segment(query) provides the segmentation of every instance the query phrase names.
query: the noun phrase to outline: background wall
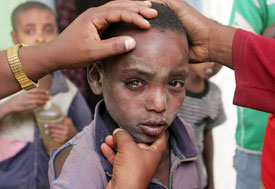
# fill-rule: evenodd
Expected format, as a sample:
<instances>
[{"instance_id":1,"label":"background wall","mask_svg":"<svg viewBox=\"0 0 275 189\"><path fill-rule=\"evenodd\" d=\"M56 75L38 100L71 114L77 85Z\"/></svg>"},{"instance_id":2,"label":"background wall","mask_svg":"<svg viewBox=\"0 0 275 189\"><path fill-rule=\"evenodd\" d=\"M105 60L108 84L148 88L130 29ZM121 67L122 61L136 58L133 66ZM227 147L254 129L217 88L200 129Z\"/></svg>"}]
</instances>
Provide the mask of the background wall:
<instances>
[{"instance_id":1,"label":"background wall","mask_svg":"<svg viewBox=\"0 0 275 189\"><path fill-rule=\"evenodd\" d=\"M0 3L0 37L0 50L4 50L5 49L13 44L11 39L10 32L12 31L11 22L11 13L15 7L21 3L25 2L27 0L1 0Z\"/></svg>"}]
</instances>

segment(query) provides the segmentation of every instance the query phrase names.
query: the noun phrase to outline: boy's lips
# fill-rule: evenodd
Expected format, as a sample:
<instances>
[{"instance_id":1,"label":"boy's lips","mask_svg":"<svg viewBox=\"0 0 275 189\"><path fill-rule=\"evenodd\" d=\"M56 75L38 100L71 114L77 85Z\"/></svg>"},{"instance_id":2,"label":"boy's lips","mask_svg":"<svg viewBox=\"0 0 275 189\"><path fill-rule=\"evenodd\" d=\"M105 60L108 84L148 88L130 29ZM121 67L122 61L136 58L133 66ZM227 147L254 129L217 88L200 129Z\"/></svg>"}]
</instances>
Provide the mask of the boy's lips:
<instances>
[{"instance_id":1,"label":"boy's lips","mask_svg":"<svg viewBox=\"0 0 275 189\"><path fill-rule=\"evenodd\" d=\"M168 125L168 123L164 121L160 121L162 122L149 122L143 123L139 125L144 132L149 135L154 136L160 135L164 129L166 129Z\"/></svg>"}]
</instances>

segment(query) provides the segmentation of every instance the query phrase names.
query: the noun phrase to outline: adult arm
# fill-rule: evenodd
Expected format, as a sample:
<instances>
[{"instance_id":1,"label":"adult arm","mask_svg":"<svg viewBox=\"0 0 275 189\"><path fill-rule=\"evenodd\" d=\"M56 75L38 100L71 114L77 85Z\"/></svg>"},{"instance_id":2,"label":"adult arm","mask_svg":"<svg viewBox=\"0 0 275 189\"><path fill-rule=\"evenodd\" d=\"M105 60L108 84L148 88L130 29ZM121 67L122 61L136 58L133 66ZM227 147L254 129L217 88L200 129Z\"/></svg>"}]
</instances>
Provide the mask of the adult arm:
<instances>
[{"instance_id":1,"label":"adult arm","mask_svg":"<svg viewBox=\"0 0 275 189\"><path fill-rule=\"evenodd\" d=\"M232 46L233 40L236 30L235 28L229 26L225 26L214 22L201 14L194 9L183 0L172 0L174 1L166 0L152 0L154 1L162 3L166 5L175 12L183 24L188 36L190 43L189 50L190 48L189 54L190 62L192 63L213 62L217 62L226 66L233 69L232 56Z\"/></svg>"},{"instance_id":2,"label":"adult arm","mask_svg":"<svg viewBox=\"0 0 275 189\"><path fill-rule=\"evenodd\" d=\"M148 7L151 7L151 3L147 1L143 2L121 1L113 1L100 7L95 8L91 8L83 13L54 40L48 43L38 46L19 48L19 57L24 71L28 77L35 81L47 74L60 69L69 68L84 67L100 59L110 56L123 53L134 49L136 44L133 38L125 36L118 37L106 40L100 40L100 34L107 28L110 23L122 21L134 24L141 28L146 29L150 27L150 23L142 17L148 18L152 18L156 16L158 12ZM18 83L11 72L6 55L6 51L1 51L0 54L0 98L7 96L21 89Z\"/></svg>"},{"instance_id":3,"label":"adult arm","mask_svg":"<svg viewBox=\"0 0 275 189\"><path fill-rule=\"evenodd\" d=\"M234 98L233 103L237 105L247 107L258 110L271 113L275 113L275 46L275 39L267 38L239 29L235 36L233 47L233 57L235 73L236 82L236 86Z\"/></svg>"}]
</instances>

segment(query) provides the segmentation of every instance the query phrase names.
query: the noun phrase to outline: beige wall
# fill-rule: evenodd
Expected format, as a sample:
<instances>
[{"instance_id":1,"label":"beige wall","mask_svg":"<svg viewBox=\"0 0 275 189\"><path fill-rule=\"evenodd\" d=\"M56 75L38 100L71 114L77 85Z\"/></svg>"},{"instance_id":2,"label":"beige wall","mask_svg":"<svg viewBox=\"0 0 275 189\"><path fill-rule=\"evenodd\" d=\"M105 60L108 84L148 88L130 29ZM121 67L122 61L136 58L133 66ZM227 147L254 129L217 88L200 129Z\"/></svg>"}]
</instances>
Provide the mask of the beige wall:
<instances>
[{"instance_id":1,"label":"beige wall","mask_svg":"<svg viewBox=\"0 0 275 189\"><path fill-rule=\"evenodd\" d=\"M0 37L0 50L3 50L12 45L12 41L10 36L11 28L11 21L10 17L11 13L16 6L21 3L27 1L25 0L1 0L0 3Z\"/></svg>"}]
</instances>

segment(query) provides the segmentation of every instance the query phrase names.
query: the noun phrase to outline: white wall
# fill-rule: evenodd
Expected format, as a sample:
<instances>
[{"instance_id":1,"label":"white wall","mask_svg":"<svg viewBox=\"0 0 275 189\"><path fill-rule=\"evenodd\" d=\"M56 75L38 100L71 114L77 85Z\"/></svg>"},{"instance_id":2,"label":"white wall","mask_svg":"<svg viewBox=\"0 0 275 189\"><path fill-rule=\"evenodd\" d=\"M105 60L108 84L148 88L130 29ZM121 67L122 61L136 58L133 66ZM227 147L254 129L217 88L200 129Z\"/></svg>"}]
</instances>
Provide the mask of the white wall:
<instances>
[{"instance_id":1,"label":"white wall","mask_svg":"<svg viewBox=\"0 0 275 189\"><path fill-rule=\"evenodd\" d=\"M216 76L210 79L215 83L221 88L222 92L222 97L227 118L226 122L213 130L214 138L214 166L215 188L218 189L235 189L236 175L233 165L233 158L235 151L236 144L235 143L235 131L236 127L237 119L236 107L232 104L234 91L235 87L235 83L234 72L228 68L224 67ZM220 23L227 25L229 21L230 16L233 3L233 0L203 0L203 13L210 18L214 19Z\"/></svg>"}]
</instances>

